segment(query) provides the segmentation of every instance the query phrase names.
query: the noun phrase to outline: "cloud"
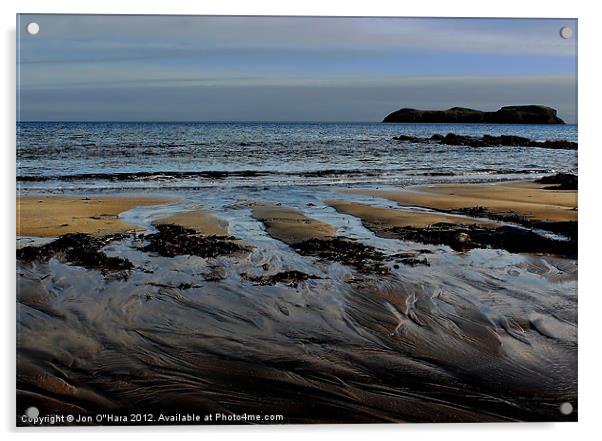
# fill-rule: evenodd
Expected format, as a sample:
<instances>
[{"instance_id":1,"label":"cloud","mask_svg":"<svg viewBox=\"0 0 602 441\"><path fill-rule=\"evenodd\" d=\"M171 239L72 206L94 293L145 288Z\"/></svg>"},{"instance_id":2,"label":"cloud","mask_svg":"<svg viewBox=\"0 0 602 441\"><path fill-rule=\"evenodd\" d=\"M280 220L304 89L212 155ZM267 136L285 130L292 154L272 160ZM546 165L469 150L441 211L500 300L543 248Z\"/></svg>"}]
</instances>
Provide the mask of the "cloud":
<instances>
[{"instance_id":1,"label":"cloud","mask_svg":"<svg viewBox=\"0 0 602 441\"><path fill-rule=\"evenodd\" d=\"M48 15L36 16L22 15L20 19L22 24L34 20L40 23L42 31L34 37L23 34L23 62L91 61L90 53L96 53L95 59L115 60L130 56L145 58L173 57L174 53L184 57L205 50L250 49L277 50L390 50L477 53L548 55L575 56L577 39L563 40L557 33L561 26L568 25L576 29L576 21L572 20L380 18L284 17L124 16Z\"/></svg>"},{"instance_id":2,"label":"cloud","mask_svg":"<svg viewBox=\"0 0 602 441\"><path fill-rule=\"evenodd\" d=\"M182 84L175 86L170 84L159 87L143 85L133 88L127 86L102 88L94 87L58 89L54 88L25 91L21 94L21 120L145 120L220 121L227 120L252 121L379 121L388 113L402 107L436 109L462 106L494 111L501 106L515 104L543 104L562 110L560 116L570 122L576 122L576 91L570 78L564 76L510 77L404 78L387 84L377 83L303 84L241 85L235 86Z\"/></svg>"},{"instance_id":3,"label":"cloud","mask_svg":"<svg viewBox=\"0 0 602 441\"><path fill-rule=\"evenodd\" d=\"M558 36L558 29L565 24L577 28L575 20L556 20L279 17L248 17L21 15L19 19L19 111L23 119L58 120L88 119L93 120L330 120L377 121L390 111L403 106L438 108L459 105L493 110L504 104L539 103L558 108L563 117L573 121L576 117L576 39L564 40ZM40 33L33 37L21 30L30 20L40 23Z\"/></svg>"}]
</instances>

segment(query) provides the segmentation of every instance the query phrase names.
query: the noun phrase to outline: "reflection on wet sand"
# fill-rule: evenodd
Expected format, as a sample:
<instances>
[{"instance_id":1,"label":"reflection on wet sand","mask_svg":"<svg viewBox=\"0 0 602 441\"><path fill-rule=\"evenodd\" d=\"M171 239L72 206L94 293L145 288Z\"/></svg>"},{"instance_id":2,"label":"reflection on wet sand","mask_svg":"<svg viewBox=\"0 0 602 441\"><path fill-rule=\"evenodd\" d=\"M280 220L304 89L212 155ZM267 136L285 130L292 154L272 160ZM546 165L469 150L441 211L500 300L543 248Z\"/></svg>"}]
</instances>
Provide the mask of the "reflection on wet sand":
<instances>
[{"instance_id":1,"label":"reflection on wet sand","mask_svg":"<svg viewBox=\"0 0 602 441\"><path fill-rule=\"evenodd\" d=\"M182 212L166 217L158 219L154 222L157 225L177 225L186 228L194 229L199 234L206 236L228 236L227 227L227 222L217 217L206 210L196 208L198 209Z\"/></svg>"},{"instance_id":2,"label":"reflection on wet sand","mask_svg":"<svg viewBox=\"0 0 602 441\"><path fill-rule=\"evenodd\" d=\"M530 182L510 182L508 183L480 184L442 184L429 186L413 187L401 190L366 190L356 189L344 191L353 194L361 194L386 198L403 205L429 208L437 210L457 211L478 207L486 208L488 214L501 216L516 215L524 217L531 221L550 222L564 222L577 220L577 190L557 190L549 189L547 185Z\"/></svg>"},{"instance_id":3,"label":"reflection on wet sand","mask_svg":"<svg viewBox=\"0 0 602 441\"><path fill-rule=\"evenodd\" d=\"M459 254L444 246L381 237L368 242L370 230L352 222L359 213L298 203L293 207L257 202L218 213L201 206L153 219L158 229L104 243L100 251L110 258L118 256L132 263L124 278L69 260L60 252L47 259L18 261L18 409L36 405L44 412L161 412L284 414L284 423L354 422L515 421L576 420L576 412L566 417L557 411L561 403L569 401L576 407L577 299L576 292L577 260L545 254L518 254L499 249L477 247ZM397 265L401 255L419 248L431 265ZM345 241L359 258L324 247L333 240ZM222 240L244 248L236 251L221 242L206 253L189 250L206 250L207 240ZM175 251L166 253L150 248L157 235ZM260 227L243 235L235 226L243 221ZM199 228L205 221L219 232ZM484 226L497 225L498 221L482 220Z\"/></svg>"},{"instance_id":4,"label":"reflection on wet sand","mask_svg":"<svg viewBox=\"0 0 602 441\"><path fill-rule=\"evenodd\" d=\"M265 225L267 230L271 236L290 245L312 239L323 239L335 237L335 229L327 223L321 222L306 216L299 210L284 206L262 202L254 202L252 205L252 212L254 217Z\"/></svg>"}]
</instances>

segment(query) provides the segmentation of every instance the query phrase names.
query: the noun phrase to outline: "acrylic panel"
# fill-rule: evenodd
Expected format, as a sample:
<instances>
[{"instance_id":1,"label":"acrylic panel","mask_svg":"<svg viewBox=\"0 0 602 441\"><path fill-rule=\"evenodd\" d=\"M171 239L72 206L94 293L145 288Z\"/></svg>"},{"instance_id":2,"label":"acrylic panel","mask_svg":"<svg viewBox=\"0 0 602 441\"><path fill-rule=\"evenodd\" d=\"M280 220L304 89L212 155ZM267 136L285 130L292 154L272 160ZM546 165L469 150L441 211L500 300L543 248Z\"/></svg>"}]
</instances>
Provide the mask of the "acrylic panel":
<instances>
[{"instance_id":1,"label":"acrylic panel","mask_svg":"<svg viewBox=\"0 0 602 441\"><path fill-rule=\"evenodd\" d=\"M577 19L54 15L21 14L17 18L17 311L16 424L26 426L75 425L261 424L577 421Z\"/></svg>"}]
</instances>

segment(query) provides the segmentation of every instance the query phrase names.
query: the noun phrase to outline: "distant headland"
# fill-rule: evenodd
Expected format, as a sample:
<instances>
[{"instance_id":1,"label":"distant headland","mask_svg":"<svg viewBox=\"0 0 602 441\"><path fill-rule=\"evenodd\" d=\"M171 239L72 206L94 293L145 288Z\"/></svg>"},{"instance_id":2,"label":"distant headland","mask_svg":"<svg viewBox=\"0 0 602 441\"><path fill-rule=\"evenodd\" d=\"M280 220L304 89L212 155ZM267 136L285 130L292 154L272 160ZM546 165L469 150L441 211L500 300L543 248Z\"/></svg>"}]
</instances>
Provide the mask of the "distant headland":
<instances>
[{"instance_id":1,"label":"distant headland","mask_svg":"<svg viewBox=\"0 0 602 441\"><path fill-rule=\"evenodd\" d=\"M505 106L494 112L487 112L473 109L458 107L454 107L447 110L421 110L409 108L403 108L391 113L384 118L383 123L474 123L497 124L564 124L563 120L557 117L557 110L552 108L541 105L522 105L518 106Z\"/></svg>"}]
</instances>

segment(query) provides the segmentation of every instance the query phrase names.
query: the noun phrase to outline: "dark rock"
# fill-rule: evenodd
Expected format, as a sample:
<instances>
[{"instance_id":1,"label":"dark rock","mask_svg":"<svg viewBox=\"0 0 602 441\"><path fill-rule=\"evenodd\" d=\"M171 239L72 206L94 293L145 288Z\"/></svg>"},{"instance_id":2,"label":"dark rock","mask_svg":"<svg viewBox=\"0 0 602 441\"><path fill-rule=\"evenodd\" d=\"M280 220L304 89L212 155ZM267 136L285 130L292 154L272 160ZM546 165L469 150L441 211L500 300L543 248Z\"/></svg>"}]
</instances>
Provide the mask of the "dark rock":
<instances>
[{"instance_id":1,"label":"dark rock","mask_svg":"<svg viewBox=\"0 0 602 441\"><path fill-rule=\"evenodd\" d=\"M394 137L393 139L401 141L414 142L423 142L423 138L413 136L403 135L399 135L398 137Z\"/></svg>"},{"instance_id":2,"label":"dark rock","mask_svg":"<svg viewBox=\"0 0 602 441\"><path fill-rule=\"evenodd\" d=\"M509 222L525 226L527 228L543 230L564 236L571 239L577 239L578 226L576 221L558 221L554 222L548 221L533 221L526 217L515 213L505 214L499 214L490 212L487 208L480 206L461 208L450 210L451 213L457 214L461 214L474 217L483 217L504 222Z\"/></svg>"},{"instance_id":3,"label":"dark rock","mask_svg":"<svg viewBox=\"0 0 602 441\"><path fill-rule=\"evenodd\" d=\"M494 112L485 112L473 109L457 107L451 108L447 110L437 110L433 111L408 108L403 108L388 115L384 118L383 122L388 123L475 123L498 124L564 124L563 120L557 117L557 111L552 108L540 105L527 105L523 106L506 106Z\"/></svg>"},{"instance_id":4,"label":"dark rock","mask_svg":"<svg viewBox=\"0 0 602 441\"><path fill-rule=\"evenodd\" d=\"M531 145L532 141L530 139L523 137L511 135L505 135L497 136L485 135L480 140L486 145L492 145L515 146L526 146Z\"/></svg>"},{"instance_id":5,"label":"dark rock","mask_svg":"<svg viewBox=\"0 0 602 441\"><path fill-rule=\"evenodd\" d=\"M485 142L476 138L468 136L457 135L453 133L448 133L440 142L441 144L452 145L459 145L463 146L466 145L475 147L486 146Z\"/></svg>"},{"instance_id":6,"label":"dark rock","mask_svg":"<svg viewBox=\"0 0 602 441\"><path fill-rule=\"evenodd\" d=\"M576 175L568 173L557 173L559 174L544 177L535 181L536 183L545 184L556 184L551 186L545 187L545 189L556 190L578 190L578 178Z\"/></svg>"},{"instance_id":7,"label":"dark rock","mask_svg":"<svg viewBox=\"0 0 602 441\"><path fill-rule=\"evenodd\" d=\"M564 140L547 140L543 142L543 146L540 145L541 147L553 149L577 149L577 143L575 142Z\"/></svg>"},{"instance_id":8,"label":"dark rock","mask_svg":"<svg viewBox=\"0 0 602 441\"><path fill-rule=\"evenodd\" d=\"M435 245L446 245L457 251L463 252L477 248L491 248L502 249L514 253L545 253L575 258L577 254L577 240L571 240L566 241L551 239L540 235L529 229L510 226L504 226L492 229L482 227L475 225L463 225L443 223L437 223L426 228L406 227L394 227L387 229L388 235L400 239Z\"/></svg>"},{"instance_id":9,"label":"dark rock","mask_svg":"<svg viewBox=\"0 0 602 441\"><path fill-rule=\"evenodd\" d=\"M557 113L556 109L539 105L528 105L524 106L505 106L495 112L485 112L485 123L511 124L564 124L563 120L557 117Z\"/></svg>"},{"instance_id":10,"label":"dark rock","mask_svg":"<svg viewBox=\"0 0 602 441\"><path fill-rule=\"evenodd\" d=\"M575 150L579 147L576 142L565 140L556 140L536 141L523 137L511 135L503 135L499 136L485 135L478 137L449 133L446 135L435 134L428 138L424 138L402 135L393 139L408 142L426 143L437 142L441 144L459 146L482 147L508 146L527 147L534 147L554 149L560 149Z\"/></svg>"}]
</instances>

